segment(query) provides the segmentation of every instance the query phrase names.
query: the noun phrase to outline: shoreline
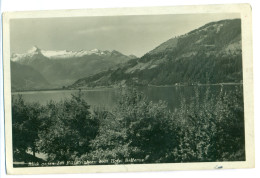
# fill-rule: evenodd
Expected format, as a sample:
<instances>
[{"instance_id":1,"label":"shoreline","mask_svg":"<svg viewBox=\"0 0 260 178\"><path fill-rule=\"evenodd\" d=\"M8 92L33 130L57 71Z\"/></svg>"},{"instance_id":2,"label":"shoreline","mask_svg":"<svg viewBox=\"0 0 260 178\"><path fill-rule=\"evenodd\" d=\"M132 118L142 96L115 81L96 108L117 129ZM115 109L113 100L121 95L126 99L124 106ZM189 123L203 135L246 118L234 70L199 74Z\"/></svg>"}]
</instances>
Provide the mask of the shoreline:
<instances>
[{"instance_id":1,"label":"shoreline","mask_svg":"<svg viewBox=\"0 0 260 178\"><path fill-rule=\"evenodd\" d=\"M30 90L15 91L11 91L11 94L18 94L22 92L22 93L29 92L42 92L55 91L59 92L60 91L79 91L94 91L101 90L114 89L122 87L127 87L125 86L100 86L98 87L91 87L81 88L75 89L77 88L65 89L60 88L48 89ZM174 87L186 87L203 86L221 86L238 85L243 85L243 83L234 83L228 82L230 83L225 83L207 84L184 84L166 85L154 85L140 86L136 86L139 87Z\"/></svg>"}]
</instances>

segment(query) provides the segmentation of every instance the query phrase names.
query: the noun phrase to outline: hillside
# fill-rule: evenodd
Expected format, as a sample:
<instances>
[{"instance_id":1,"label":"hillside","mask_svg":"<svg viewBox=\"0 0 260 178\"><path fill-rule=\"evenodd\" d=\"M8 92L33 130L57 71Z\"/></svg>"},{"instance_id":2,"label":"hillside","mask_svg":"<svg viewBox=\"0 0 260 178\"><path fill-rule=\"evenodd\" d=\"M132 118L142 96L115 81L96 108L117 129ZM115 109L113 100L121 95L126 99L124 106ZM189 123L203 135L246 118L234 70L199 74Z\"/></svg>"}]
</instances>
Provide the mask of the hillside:
<instances>
[{"instance_id":1,"label":"hillside","mask_svg":"<svg viewBox=\"0 0 260 178\"><path fill-rule=\"evenodd\" d=\"M83 76L89 76L108 69L115 66L120 65L135 57L134 55L128 56L123 54L117 51L103 51L96 49L88 51L87 50L75 51L69 51L65 50L59 51L50 51L42 50L35 46L23 54L13 54L11 59L14 63L29 67L38 72L49 83L48 87L53 88L60 88L66 85L70 84ZM12 86L16 86L25 85L24 80L28 80L28 78L24 78L23 80L18 79L16 75L12 75ZM41 85L43 89L46 83L43 82ZM40 85L37 85L37 89L40 86ZM21 67L20 71L24 69ZM31 86L33 90L35 87ZM17 68L13 69L14 72ZM19 84L16 82L19 81Z\"/></svg>"},{"instance_id":2,"label":"hillside","mask_svg":"<svg viewBox=\"0 0 260 178\"><path fill-rule=\"evenodd\" d=\"M50 85L44 77L38 72L32 68L28 66L17 63L11 61L11 90L14 91L18 91L36 89L46 89L50 87Z\"/></svg>"},{"instance_id":3,"label":"hillside","mask_svg":"<svg viewBox=\"0 0 260 178\"><path fill-rule=\"evenodd\" d=\"M233 20L224 20L216 22L212 22L190 32L186 34L170 39L144 55L140 58L132 59L120 67L112 69L87 77L78 80L68 88L79 88L101 86L124 85L170 85L208 83L214 84L219 83L228 83L233 82L238 83L242 82L242 62L241 39L241 19L235 19Z\"/></svg>"}]
</instances>

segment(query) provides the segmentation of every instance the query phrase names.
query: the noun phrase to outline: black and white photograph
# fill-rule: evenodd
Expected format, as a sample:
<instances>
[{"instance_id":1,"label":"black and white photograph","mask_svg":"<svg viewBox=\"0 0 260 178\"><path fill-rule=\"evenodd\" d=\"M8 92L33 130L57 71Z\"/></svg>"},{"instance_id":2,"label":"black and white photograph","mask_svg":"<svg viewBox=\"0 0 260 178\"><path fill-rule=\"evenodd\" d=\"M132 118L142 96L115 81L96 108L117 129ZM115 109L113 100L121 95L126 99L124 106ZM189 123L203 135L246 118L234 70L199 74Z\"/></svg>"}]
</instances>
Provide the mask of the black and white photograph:
<instances>
[{"instance_id":1,"label":"black and white photograph","mask_svg":"<svg viewBox=\"0 0 260 178\"><path fill-rule=\"evenodd\" d=\"M243 35L248 29L243 27L243 23L249 23L242 12L243 4L240 11L223 12L173 13L144 13L97 15L55 16L51 17L27 15L9 17L6 27L8 31L8 42L4 43L7 47L8 58L4 58L5 84L5 97L9 94L8 100L5 104L8 147L10 163L12 170L36 168L43 169L53 167L70 169L76 167L136 165L140 167L147 165L171 165L189 163L219 163L221 169L225 162L242 164L250 162L249 167L252 166L252 148L247 149L247 127L252 117L246 114L251 109L247 102L245 88L251 85L250 71L243 69L247 64L251 65L250 55L245 55L250 48L250 44L245 48Z\"/></svg>"}]
</instances>

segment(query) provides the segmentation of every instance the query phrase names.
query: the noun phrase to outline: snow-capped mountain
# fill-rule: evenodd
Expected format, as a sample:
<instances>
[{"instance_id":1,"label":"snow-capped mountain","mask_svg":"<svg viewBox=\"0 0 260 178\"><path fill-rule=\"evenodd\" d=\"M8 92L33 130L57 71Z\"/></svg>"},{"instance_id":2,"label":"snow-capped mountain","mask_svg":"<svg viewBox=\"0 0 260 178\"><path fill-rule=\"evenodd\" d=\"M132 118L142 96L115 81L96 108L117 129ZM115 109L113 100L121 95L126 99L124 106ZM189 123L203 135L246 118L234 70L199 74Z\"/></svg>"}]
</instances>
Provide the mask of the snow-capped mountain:
<instances>
[{"instance_id":1,"label":"snow-capped mountain","mask_svg":"<svg viewBox=\"0 0 260 178\"><path fill-rule=\"evenodd\" d=\"M46 58L42 53L42 51L36 46L34 46L30 49L26 52L27 53L19 54L13 53L11 56L11 60L15 62L18 62L22 60L23 61L29 62L34 60L37 59L42 58Z\"/></svg>"},{"instance_id":2,"label":"snow-capped mountain","mask_svg":"<svg viewBox=\"0 0 260 178\"><path fill-rule=\"evenodd\" d=\"M128 56L114 50L112 51L104 51L96 49L90 50L71 51L65 50L60 50L56 51L52 50L43 50L37 47L38 46L34 46L25 53L21 54L12 54L11 59L12 62L19 64L20 67L26 69L22 66L26 66L32 68L34 71L39 72L42 77L54 88L61 87L67 85L76 80L80 78L92 75L115 66L120 65L126 62L131 59L136 58L136 57L132 55ZM17 73L13 76L20 76ZM33 89L31 85L28 89ZM15 79L11 81L19 81ZM20 69L19 72L23 72ZM38 89L39 87L33 87ZM21 84L18 85L21 86Z\"/></svg>"},{"instance_id":3,"label":"snow-capped mountain","mask_svg":"<svg viewBox=\"0 0 260 178\"><path fill-rule=\"evenodd\" d=\"M75 51L63 50L42 50L36 46L33 46L33 47L26 52L27 53L17 54L12 54L11 60L14 61L24 60L24 58L28 58L32 59L32 60L36 58L36 56L42 56L46 57L50 59L62 59L75 58L79 58L85 56L93 55L102 56L110 56L116 53L120 55L124 55L123 54L115 50L111 51L106 50L104 51L98 49L86 50ZM137 57L133 55L129 55L129 58L135 58Z\"/></svg>"}]
</instances>

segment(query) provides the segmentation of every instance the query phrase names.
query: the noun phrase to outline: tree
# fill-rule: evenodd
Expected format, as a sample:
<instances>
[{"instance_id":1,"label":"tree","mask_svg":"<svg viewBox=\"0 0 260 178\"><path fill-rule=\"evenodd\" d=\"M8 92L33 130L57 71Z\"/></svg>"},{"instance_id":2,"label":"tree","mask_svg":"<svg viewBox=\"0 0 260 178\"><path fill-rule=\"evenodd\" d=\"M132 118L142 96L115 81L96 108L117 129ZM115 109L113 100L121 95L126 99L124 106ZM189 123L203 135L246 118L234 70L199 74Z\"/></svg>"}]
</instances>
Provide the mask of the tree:
<instances>
[{"instance_id":1,"label":"tree","mask_svg":"<svg viewBox=\"0 0 260 178\"><path fill-rule=\"evenodd\" d=\"M195 92L195 96L189 103L183 100L180 109L175 113L176 117L180 119L177 123L179 128L177 133L179 142L177 148L173 149L172 153L170 157L176 162L207 161L222 161L243 160L245 159L244 138L244 128L243 105L243 101L241 91L243 90L239 89L226 93L220 88L219 94L212 95L212 91L208 87L203 95L198 92L198 88Z\"/></svg>"},{"instance_id":2,"label":"tree","mask_svg":"<svg viewBox=\"0 0 260 178\"><path fill-rule=\"evenodd\" d=\"M40 138L39 143L40 150L48 155L49 161L63 161L66 166L68 161L74 161L76 157L85 153L90 150L89 143L95 137L97 133L98 125L97 121L92 118L90 111L89 112L90 107L82 97L82 93L80 92L76 95L72 95L72 99L68 100L61 101L57 103L51 101L47 106L47 111L45 116L43 116L45 121L42 126L42 129L39 134Z\"/></svg>"},{"instance_id":3,"label":"tree","mask_svg":"<svg viewBox=\"0 0 260 178\"><path fill-rule=\"evenodd\" d=\"M91 154L83 156L86 159L90 159L94 157L101 158L112 159L139 158L145 159L145 162L159 162L164 160L169 149L176 144L176 139L174 130L172 130L174 121L170 114L166 103L161 101L158 103L148 102L142 93L139 92L135 89L126 89L121 92L121 97L118 102L117 108L110 113L107 113L101 117L100 122L101 123L98 136L92 141L93 152Z\"/></svg>"},{"instance_id":4,"label":"tree","mask_svg":"<svg viewBox=\"0 0 260 178\"><path fill-rule=\"evenodd\" d=\"M26 154L26 151L32 151L34 156L35 156L35 154L38 150L36 143L38 139L38 132L40 128L40 121L39 117L41 114L42 107L37 103L25 103L21 95L20 96L19 94L18 99L13 99L12 102L12 114L13 144L13 148L15 156L16 154L17 153L22 154Z\"/></svg>"}]
</instances>

